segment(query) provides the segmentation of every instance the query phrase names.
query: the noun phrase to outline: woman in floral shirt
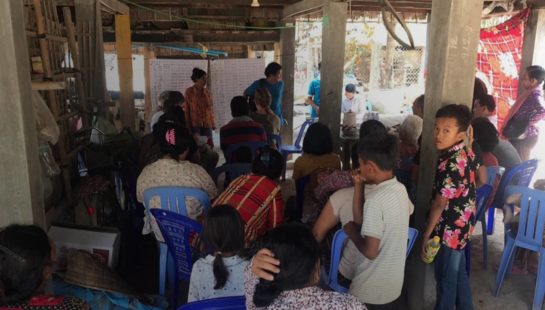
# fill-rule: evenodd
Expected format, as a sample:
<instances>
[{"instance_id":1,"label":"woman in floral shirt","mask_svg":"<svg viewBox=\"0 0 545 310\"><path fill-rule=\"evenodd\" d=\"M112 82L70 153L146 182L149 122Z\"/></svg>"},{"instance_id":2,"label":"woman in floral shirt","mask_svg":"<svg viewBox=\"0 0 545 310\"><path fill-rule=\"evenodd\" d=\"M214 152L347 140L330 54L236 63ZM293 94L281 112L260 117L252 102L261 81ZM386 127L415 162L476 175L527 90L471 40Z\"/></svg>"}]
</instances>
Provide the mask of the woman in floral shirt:
<instances>
[{"instance_id":1,"label":"woman in floral shirt","mask_svg":"<svg viewBox=\"0 0 545 310\"><path fill-rule=\"evenodd\" d=\"M427 227L423 235L422 255L424 258L426 245L430 238L438 235L441 239L441 247L435 259L435 274L437 289L437 301L435 309L465 309L469 310L473 309L473 305L468 276L465 269L465 254L463 250L468 243L473 229L471 224L475 214L476 182L476 172L479 167L472 150L465 145L464 140L471 118L471 114L467 106L451 104L439 109L436 114L435 137L436 148L440 152L433 190L433 199L429 214Z\"/></svg>"}]
</instances>

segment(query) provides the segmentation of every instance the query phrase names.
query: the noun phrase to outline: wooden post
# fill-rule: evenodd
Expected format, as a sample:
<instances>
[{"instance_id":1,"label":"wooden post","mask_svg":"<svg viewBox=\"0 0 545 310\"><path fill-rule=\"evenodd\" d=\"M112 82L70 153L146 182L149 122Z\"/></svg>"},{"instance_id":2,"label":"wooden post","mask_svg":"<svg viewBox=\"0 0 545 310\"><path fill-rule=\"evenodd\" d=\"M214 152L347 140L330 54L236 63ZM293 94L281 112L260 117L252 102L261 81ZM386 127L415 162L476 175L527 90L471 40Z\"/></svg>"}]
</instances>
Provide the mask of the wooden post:
<instances>
[{"instance_id":1,"label":"wooden post","mask_svg":"<svg viewBox=\"0 0 545 310\"><path fill-rule=\"evenodd\" d=\"M524 38L522 50L522 57L520 67L519 81L522 78L526 68L531 65L540 65L545 68L545 40L542 38L545 38L545 8L540 8L538 9L533 9L526 25L524 33ZM524 91L523 87L519 87L518 90L519 95Z\"/></svg>"},{"instance_id":2,"label":"wooden post","mask_svg":"<svg viewBox=\"0 0 545 310\"><path fill-rule=\"evenodd\" d=\"M150 123L153 113L151 93L150 64L150 59L155 58L150 44L146 43L144 46L144 67L145 89L145 117L146 123Z\"/></svg>"},{"instance_id":3,"label":"wooden post","mask_svg":"<svg viewBox=\"0 0 545 310\"><path fill-rule=\"evenodd\" d=\"M2 159L0 163L0 221L0 227L15 223L35 224L45 227L45 219L40 160L38 154L38 144L34 113L32 105L31 92L30 67L27 43L25 37L25 21L23 13L23 1L17 0L2 0L0 4L0 43L0 69L0 94L0 126L0 155Z\"/></svg>"},{"instance_id":4,"label":"wooden post","mask_svg":"<svg viewBox=\"0 0 545 310\"><path fill-rule=\"evenodd\" d=\"M81 63L80 56L77 44L76 33L74 25L72 19L71 11L69 7L63 7L63 16L66 27L69 49L72 56L74 67L76 71L76 78L78 97L79 108L83 110L85 113L89 113L92 111L88 103L86 96L85 89L83 81L83 75L81 69ZM84 114L82 118L84 127L87 128L91 121L89 114Z\"/></svg>"},{"instance_id":5,"label":"wooden post","mask_svg":"<svg viewBox=\"0 0 545 310\"><path fill-rule=\"evenodd\" d=\"M347 3L335 2L329 2L323 6L322 47L322 59L320 93L320 111L319 116L320 122L327 125L331 131L334 143L334 147L337 152L340 148L340 131L341 107L343 92L344 63L347 10Z\"/></svg>"},{"instance_id":6,"label":"wooden post","mask_svg":"<svg viewBox=\"0 0 545 310\"><path fill-rule=\"evenodd\" d=\"M116 15L115 18L116 44L120 92L119 97L121 112L121 119L123 127L127 127L134 131L135 127L135 111L133 95L133 81L132 58L130 19L130 15Z\"/></svg>"},{"instance_id":7,"label":"wooden post","mask_svg":"<svg viewBox=\"0 0 545 310\"><path fill-rule=\"evenodd\" d=\"M472 99L476 58L479 39L481 12L483 4L483 0L433 0L432 4L431 23L429 27L428 61L427 65L428 73L426 84L423 131L417 198L414 215L416 227L421 231L425 228L426 214L429 209L437 159L433 136L436 111L442 106L453 103L464 104L470 107L472 103ZM411 309L426 309L435 303L435 283L432 265L425 265L421 260L418 252L422 245L420 237L414 251L407 262L409 305Z\"/></svg>"},{"instance_id":8,"label":"wooden post","mask_svg":"<svg viewBox=\"0 0 545 310\"><path fill-rule=\"evenodd\" d=\"M280 51L281 51L280 59L282 67L282 72L285 90L282 98L282 109L283 115L287 121L287 125L283 126L281 134L283 144L293 144L293 127L294 93L294 79L295 57L295 28L288 28L281 31ZM275 53L276 55L277 48L275 43Z\"/></svg>"}]
</instances>

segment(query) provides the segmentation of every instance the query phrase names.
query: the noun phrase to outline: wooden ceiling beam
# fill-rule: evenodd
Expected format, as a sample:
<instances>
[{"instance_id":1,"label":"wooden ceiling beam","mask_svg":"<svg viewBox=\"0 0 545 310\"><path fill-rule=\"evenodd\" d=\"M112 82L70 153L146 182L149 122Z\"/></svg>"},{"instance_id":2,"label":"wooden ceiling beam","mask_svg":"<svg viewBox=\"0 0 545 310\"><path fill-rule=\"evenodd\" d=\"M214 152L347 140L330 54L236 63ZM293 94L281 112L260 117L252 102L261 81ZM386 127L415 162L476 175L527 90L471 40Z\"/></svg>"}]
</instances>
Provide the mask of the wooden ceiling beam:
<instances>
[{"instance_id":1,"label":"wooden ceiling beam","mask_svg":"<svg viewBox=\"0 0 545 310\"><path fill-rule=\"evenodd\" d=\"M293 18L303 15L315 12L321 10L324 5L329 1L326 0L302 0L291 5L284 7L282 15L282 19L286 19Z\"/></svg>"},{"instance_id":2,"label":"wooden ceiling beam","mask_svg":"<svg viewBox=\"0 0 545 310\"><path fill-rule=\"evenodd\" d=\"M117 15L129 15L130 11L128 6L120 1L118 0L100 0L101 6L103 11L105 10Z\"/></svg>"},{"instance_id":3,"label":"wooden ceiling beam","mask_svg":"<svg viewBox=\"0 0 545 310\"><path fill-rule=\"evenodd\" d=\"M280 41L280 33L278 30L268 31L256 31L224 30L218 31L196 30L177 30L163 31L141 30L132 30L132 41L142 43L172 43L174 42L187 43L242 44L266 44ZM111 29L104 29L104 42L115 42L115 32Z\"/></svg>"},{"instance_id":4,"label":"wooden ceiling beam","mask_svg":"<svg viewBox=\"0 0 545 310\"><path fill-rule=\"evenodd\" d=\"M239 6L250 7L252 0L188 0L130 0L141 5L150 6L168 6L172 7L181 6L192 6L213 5L218 4L234 6ZM270 7L272 6L281 7L292 4L296 2L296 0L259 0L260 5L264 7Z\"/></svg>"}]
</instances>

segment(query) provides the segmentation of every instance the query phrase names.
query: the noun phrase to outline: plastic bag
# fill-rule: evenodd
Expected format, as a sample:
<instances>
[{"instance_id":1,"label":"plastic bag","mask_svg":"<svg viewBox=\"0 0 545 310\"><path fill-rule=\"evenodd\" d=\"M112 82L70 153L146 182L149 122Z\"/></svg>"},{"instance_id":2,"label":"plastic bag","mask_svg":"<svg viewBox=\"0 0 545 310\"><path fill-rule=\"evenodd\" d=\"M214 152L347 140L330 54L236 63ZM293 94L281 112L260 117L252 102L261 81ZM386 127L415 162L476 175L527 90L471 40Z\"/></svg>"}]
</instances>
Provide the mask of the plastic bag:
<instances>
[{"instance_id":1,"label":"plastic bag","mask_svg":"<svg viewBox=\"0 0 545 310\"><path fill-rule=\"evenodd\" d=\"M59 166L55 160L50 146L49 143L45 142L45 141L40 144L39 149L39 156L42 162L44 167L44 171L47 176L50 177L60 174L61 170Z\"/></svg>"},{"instance_id":2,"label":"plastic bag","mask_svg":"<svg viewBox=\"0 0 545 310\"><path fill-rule=\"evenodd\" d=\"M117 131L113 124L112 124L103 117L97 117L94 123L91 133L90 142L94 144L101 145L111 142L111 140L117 136Z\"/></svg>"},{"instance_id":3,"label":"plastic bag","mask_svg":"<svg viewBox=\"0 0 545 310\"><path fill-rule=\"evenodd\" d=\"M36 121L36 125L40 139L42 139L54 145L57 143L60 135L60 130L56 121L54 117L46 103L38 91L32 91L32 103Z\"/></svg>"}]
</instances>

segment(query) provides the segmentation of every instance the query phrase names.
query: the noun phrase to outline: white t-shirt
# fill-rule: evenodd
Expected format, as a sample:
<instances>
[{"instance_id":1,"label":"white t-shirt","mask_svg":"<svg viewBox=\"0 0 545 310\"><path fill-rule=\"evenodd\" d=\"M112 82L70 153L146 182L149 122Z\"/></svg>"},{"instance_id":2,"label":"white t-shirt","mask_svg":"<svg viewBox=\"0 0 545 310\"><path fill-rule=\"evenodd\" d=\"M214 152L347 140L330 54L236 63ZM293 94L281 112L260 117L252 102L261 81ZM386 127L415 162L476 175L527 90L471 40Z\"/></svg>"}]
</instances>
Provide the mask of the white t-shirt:
<instances>
[{"instance_id":1,"label":"white t-shirt","mask_svg":"<svg viewBox=\"0 0 545 310\"><path fill-rule=\"evenodd\" d=\"M240 296L244 295L244 270L249 263L250 262L236 255L231 257L224 257L223 262L229 273L227 280L224 287L220 289L214 289L216 282L213 270L213 265L215 257L211 255L207 255L207 256L196 261L192 269L188 297L188 302L214 298L234 296Z\"/></svg>"},{"instance_id":2,"label":"white t-shirt","mask_svg":"<svg viewBox=\"0 0 545 310\"><path fill-rule=\"evenodd\" d=\"M351 99L347 99L349 98L344 97L342 103L342 111L343 113L352 112L358 114L364 111L365 110L362 102L358 96L355 96Z\"/></svg>"},{"instance_id":3,"label":"white t-shirt","mask_svg":"<svg viewBox=\"0 0 545 310\"><path fill-rule=\"evenodd\" d=\"M353 203L354 187L350 187L348 188L340 189L330 196L330 202L335 216L339 218L342 226L353 220ZM363 260L364 256L360 253L351 240L347 239L345 246L342 253L342 257L339 266L339 271L345 278L350 279L354 278L355 269ZM368 195L375 187L375 185L365 185L365 195Z\"/></svg>"},{"instance_id":4,"label":"white t-shirt","mask_svg":"<svg viewBox=\"0 0 545 310\"><path fill-rule=\"evenodd\" d=\"M379 252L377 257L373 261L363 257L363 261L356 267L356 272L349 289L349 293L370 304L382 305L393 301L400 296L403 283L408 234L409 216L413 207L410 201L405 187L399 182L394 177L377 185L374 190L365 196L363 222L360 235L380 239Z\"/></svg>"}]
</instances>

